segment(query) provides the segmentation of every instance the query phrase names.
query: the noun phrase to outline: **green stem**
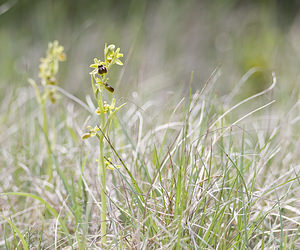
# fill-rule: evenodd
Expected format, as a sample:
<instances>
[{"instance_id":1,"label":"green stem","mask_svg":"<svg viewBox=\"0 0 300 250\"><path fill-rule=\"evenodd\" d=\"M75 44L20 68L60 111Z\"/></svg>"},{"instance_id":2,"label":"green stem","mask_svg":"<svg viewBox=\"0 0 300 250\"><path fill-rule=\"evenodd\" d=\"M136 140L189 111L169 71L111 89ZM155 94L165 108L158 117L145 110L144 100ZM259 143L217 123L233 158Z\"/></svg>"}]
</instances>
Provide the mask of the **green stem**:
<instances>
[{"instance_id":1,"label":"green stem","mask_svg":"<svg viewBox=\"0 0 300 250\"><path fill-rule=\"evenodd\" d=\"M106 200L106 192L105 194L106 188L106 169L104 161L104 137L101 133L100 137L99 148L100 149L98 162L99 174L101 186L101 244L104 248L107 242L107 238L106 233L107 233L106 216L107 207ZM102 91L100 91L99 106L100 106L101 114L101 118L100 116L101 122L101 129L104 129L105 123L105 115L103 112L103 108Z\"/></svg>"},{"instance_id":2,"label":"green stem","mask_svg":"<svg viewBox=\"0 0 300 250\"><path fill-rule=\"evenodd\" d=\"M101 242L103 247L106 244L107 240L106 233L107 229L106 220L106 213L107 209L106 200L106 192L105 194L106 188L106 170L104 160L104 145L103 136L100 136L100 147L99 162L98 160L99 166L99 172L101 184L102 184L101 189Z\"/></svg>"},{"instance_id":3,"label":"green stem","mask_svg":"<svg viewBox=\"0 0 300 250\"><path fill-rule=\"evenodd\" d=\"M46 101L44 100L43 99L41 107L42 111L43 119L43 129L46 140L47 141L49 141L48 126L47 122L46 109ZM50 148L51 146L47 143L46 142L47 147L48 157L48 164L47 162L48 170L48 182L51 182L53 175L52 165L51 148Z\"/></svg>"}]
</instances>

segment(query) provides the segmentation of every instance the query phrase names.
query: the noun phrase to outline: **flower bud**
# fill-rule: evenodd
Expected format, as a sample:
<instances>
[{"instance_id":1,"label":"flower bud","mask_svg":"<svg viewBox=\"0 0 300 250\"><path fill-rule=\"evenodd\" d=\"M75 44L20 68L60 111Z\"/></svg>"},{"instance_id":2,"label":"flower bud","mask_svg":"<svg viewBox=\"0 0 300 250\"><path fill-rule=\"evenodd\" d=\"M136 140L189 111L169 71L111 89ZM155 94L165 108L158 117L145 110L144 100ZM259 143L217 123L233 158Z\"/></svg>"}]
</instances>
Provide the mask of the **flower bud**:
<instances>
[{"instance_id":1,"label":"flower bud","mask_svg":"<svg viewBox=\"0 0 300 250\"><path fill-rule=\"evenodd\" d=\"M114 44L110 44L107 48L108 52L112 52L115 48L115 45Z\"/></svg>"},{"instance_id":2,"label":"flower bud","mask_svg":"<svg viewBox=\"0 0 300 250\"><path fill-rule=\"evenodd\" d=\"M95 111L96 114L99 115L101 114L101 111L99 106Z\"/></svg>"},{"instance_id":3,"label":"flower bud","mask_svg":"<svg viewBox=\"0 0 300 250\"><path fill-rule=\"evenodd\" d=\"M106 82L105 85L105 89L112 93L114 92L114 88L108 84Z\"/></svg>"},{"instance_id":4,"label":"flower bud","mask_svg":"<svg viewBox=\"0 0 300 250\"><path fill-rule=\"evenodd\" d=\"M82 140L84 140L90 137L92 135L90 133L86 133L81 136Z\"/></svg>"}]
</instances>

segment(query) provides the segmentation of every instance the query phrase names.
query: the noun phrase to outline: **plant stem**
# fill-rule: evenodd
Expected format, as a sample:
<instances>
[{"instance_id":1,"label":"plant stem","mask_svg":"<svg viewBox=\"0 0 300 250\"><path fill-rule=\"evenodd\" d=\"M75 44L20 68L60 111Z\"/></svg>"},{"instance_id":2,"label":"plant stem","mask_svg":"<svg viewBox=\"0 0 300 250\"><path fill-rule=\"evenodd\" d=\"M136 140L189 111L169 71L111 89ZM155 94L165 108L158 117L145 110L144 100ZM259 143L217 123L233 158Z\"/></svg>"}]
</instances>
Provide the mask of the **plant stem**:
<instances>
[{"instance_id":1,"label":"plant stem","mask_svg":"<svg viewBox=\"0 0 300 250\"><path fill-rule=\"evenodd\" d=\"M106 170L104 160L104 145L103 136L101 136L100 139L100 147L99 162L98 160L99 166L99 170L100 180L102 185L101 188L101 240L102 248L106 243L107 239L106 234L107 229L106 222L106 212L107 208L106 203L106 192L105 194L106 186Z\"/></svg>"},{"instance_id":2,"label":"plant stem","mask_svg":"<svg viewBox=\"0 0 300 250\"><path fill-rule=\"evenodd\" d=\"M106 217L107 206L106 201L106 192L105 194L106 188L106 169L104 161L104 137L102 133L100 136L99 149L100 149L98 162L99 174L101 186L101 244L104 248L107 241L106 232L107 232ZM105 115L103 112L103 108L102 91L100 91L99 106L100 106L101 114L100 118L101 120L101 129L103 129L105 125Z\"/></svg>"},{"instance_id":3,"label":"plant stem","mask_svg":"<svg viewBox=\"0 0 300 250\"><path fill-rule=\"evenodd\" d=\"M41 107L43 116L43 129L46 141L49 141L48 128L46 112L46 101L44 100L43 99ZM52 164L51 151L50 144L46 143L47 147L48 156L48 160L47 164L48 168L48 182L51 182L53 175Z\"/></svg>"}]
</instances>

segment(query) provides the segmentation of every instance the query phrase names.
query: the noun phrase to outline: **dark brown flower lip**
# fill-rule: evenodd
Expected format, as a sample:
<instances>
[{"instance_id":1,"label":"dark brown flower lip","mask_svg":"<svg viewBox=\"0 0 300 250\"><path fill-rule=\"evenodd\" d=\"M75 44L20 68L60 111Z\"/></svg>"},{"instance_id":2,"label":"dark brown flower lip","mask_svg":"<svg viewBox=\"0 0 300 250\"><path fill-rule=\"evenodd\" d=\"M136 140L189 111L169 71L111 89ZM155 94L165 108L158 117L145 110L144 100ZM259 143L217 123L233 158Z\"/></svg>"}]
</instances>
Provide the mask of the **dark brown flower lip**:
<instances>
[{"instance_id":1,"label":"dark brown flower lip","mask_svg":"<svg viewBox=\"0 0 300 250\"><path fill-rule=\"evenodd\" d=\"M105 85L105 89L112 93L114 92L114 88L108 84L106 82Z\"/></svg>"},{"instance_id":2,"label":"dark brown flower lip","mask_svg":"<svg viewBox=\"0 0 300 250\"><path fill-rule=\"evenodd\" d=\"M106 67L102 65L98 65L98 74L103 75L101 74L107 73L107 68Z\"/></svg>"}]
</instances>

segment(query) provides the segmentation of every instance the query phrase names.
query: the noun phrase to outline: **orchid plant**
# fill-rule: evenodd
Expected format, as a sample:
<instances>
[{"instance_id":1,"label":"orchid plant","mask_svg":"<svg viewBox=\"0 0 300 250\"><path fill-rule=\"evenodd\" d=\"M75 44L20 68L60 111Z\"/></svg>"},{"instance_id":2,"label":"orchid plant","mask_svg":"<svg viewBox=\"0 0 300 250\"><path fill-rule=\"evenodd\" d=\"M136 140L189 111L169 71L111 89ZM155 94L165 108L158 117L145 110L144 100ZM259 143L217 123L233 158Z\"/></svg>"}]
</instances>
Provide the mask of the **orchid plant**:
<instances>
[{"instance_id":1,"label":"orchid plant","mask_svg":"<svg viewBox=\"0 0 300 250\"><path fill-rule=\"evenodd\" d=\"M105 44L104 53L104 61L94 58L94 63L89 66L94 69L90 72L93 91L98 105L95 112L99 117L99 124L94 127L88 126L88 132L82 135L82 140L95 136L99 139L99 146L98 169L101 186L101 241L103 248L107 241L107 230L106 213L107 209L106 196L106 169L113 169L120 166L118 166L112 163L111 159L104 154L104 144L110 129L114 116L119 109L125 105L125 103L118 107L116 107L116 99L113 97L110 104L103 100L103 94L106 89L112 95L114 92L114 88L110 85L108 76L110 72L111 67L116 64L119 65L123 65L120 59L124 55L120 52L120 48L116 48L113 44L109 45Z\"/></svg>"},{"instance_id":2,"label":"orchid plant","mask_svg":"<svg viewBox=\"0 0 300 250\"><path fill-rule=\"evenodd\" d=\"M52 181L53 173L52 160L51 151L52 153L51 144L49 138L48 124L47 119L46 104L49 99L53 105L59 97L56 90L53 86L57 85L57 81L56 76L58 72L59 68L59 62L66 61L66 56L64 52L64 47L60 45L58 41L54 41L49 43L45 58L41 58L41 62L39 66L39 72L40 84L43 86L41 91L37 84L32 78L28 79L29 83L34 87L37 101L41 109L43 120L43 129L45 137L47 142L48 160L48 182Z\"/></svg>"}]
</instances>

